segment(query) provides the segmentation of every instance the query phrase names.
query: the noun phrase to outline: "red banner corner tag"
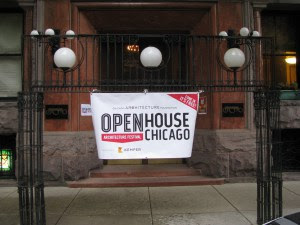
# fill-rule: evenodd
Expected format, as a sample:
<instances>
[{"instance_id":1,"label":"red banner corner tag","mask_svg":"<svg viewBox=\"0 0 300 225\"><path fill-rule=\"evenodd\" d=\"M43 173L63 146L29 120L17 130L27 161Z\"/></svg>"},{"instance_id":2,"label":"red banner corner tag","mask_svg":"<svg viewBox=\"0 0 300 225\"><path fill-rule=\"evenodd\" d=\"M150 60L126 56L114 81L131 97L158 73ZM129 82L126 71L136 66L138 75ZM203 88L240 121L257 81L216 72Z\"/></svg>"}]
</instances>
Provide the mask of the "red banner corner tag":
<instances>
[{"instance_id":1,"label":"red banner corner tag","mask_svg":"<svg viewBox=\"0 0 300 225\"><path fill-rule=\"evenodd\" d=\"M198 102L198 94L167 94L170 96L175 99L192 108L195 110L197 110Z\"/></svg>"}]
</instances>

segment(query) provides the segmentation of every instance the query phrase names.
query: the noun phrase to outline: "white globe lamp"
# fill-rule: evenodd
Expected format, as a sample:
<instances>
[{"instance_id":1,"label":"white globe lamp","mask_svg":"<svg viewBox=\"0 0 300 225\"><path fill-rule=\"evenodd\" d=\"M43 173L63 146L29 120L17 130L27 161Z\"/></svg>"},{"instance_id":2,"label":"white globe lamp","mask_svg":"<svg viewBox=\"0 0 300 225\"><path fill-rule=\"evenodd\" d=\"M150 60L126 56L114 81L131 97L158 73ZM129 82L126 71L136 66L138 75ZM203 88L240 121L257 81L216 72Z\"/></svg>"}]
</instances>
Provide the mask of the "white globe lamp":
<instances>
[{"instance_id":1,"label":"white globe lamp","mask_svg":"<svg viewBox=\"0 0 300 225\"><path fill-rule=\"evenodd\" d=\"M55 35L55 31L53 29L49 28L47 30L46 28L45 35L51 36Z\"/></svg>"},{"instance_id":2,"label":"white globe lamp","mask_svg":"<svg viewBox=\"0 0 300 225\"><path fill-rule=\"evenodd\" d=\"M237 72L238 68L242 67L245 62L245 56L243 52L238 48L231 48L227 50L224 56L224 61L227 67L231 68L233 70L234 76L234 85L237 85Z\"/></svg>"},{"instance_id":3,"label":"white globe lamp","mask_svg":"<svg viewBox=\"0 0 300 225\"><path fill-rule=\"evenodd\" d=\"M76 60L76 56L74 52L70 48L64 47L62 47L55 52L54 57L54 62L56 66L64 70L65 71L71 68L75 65Z\"/></svg>"},{"instance_id":4,"label":"white globe lamp","mask_svg":"<svg viewBox=\"0 0 300 225\"><path fill-rule=\"evenodd\" d=\"M252 33L252 37L259 37L260 35L261 34L257 31L253 31Z\"/></svg>"},{"instance_id":5,"label":"white globe lamp","mask_svg":"<svg viewBox=\"0 0 300 225\"><path fill-rule=\"evenodd\" d=\"M227 67L231 68L232 69L236 69L242 67L245 62L245 56L243 52L238 48L231 48L227 50L224 56L224 61Z\"/></svg>"},{"instance_id":6,"label":"white globe lamp","mask_svg":"<svg viewBox=\"0 0 300 225\"><path fill-rule=\"evenodd\" d=\"M248 28L246 27L244 27L240 29L240 35L244 37L248 36L249 34L250 33Z\"/></svg>"},{"instance_id":7,"label":"white globe lamp","mask_svg":"<svg viewBox=\"0 0 300 225\"><path fill-rule=\"evenodd\" d=\"M75 33L73 30L70 30L66 31L66 33L67 37L68 35L67 39L74 39Z\"/></svg>"},{"instance_id":8,"label":"white globe lamp","mask_svg":"<svg viewBox=\"0 0 300 225\"><path fill-rule=\"evenodd\" d=\"M227 37L228 35L226 31L221 31L219 34L219 36Z\"/></svg>"},{"instance_id":9,"label":"white globe lamp","mask_svg":"<svg viewBox=\"0 0 300 225\"><path fill-rule=\"evenodd\" d=\"M158 48L149 46L149 47L146 48L141 52L140 59L141 62L144 67L153 68L157 67L161 64L162 60L162 56L161 52Z\"/></svg>"},{"instance_id":10,"label":"white globe lamp","mask_svg":"<svg viewBox=\"0 0 300 225\"><path fill-rule=\"evenodd\" d=\"M32 30L30 34L32 38L33 38L39 35L39 32L36 30Z\"/></svg>"}]
</instances>

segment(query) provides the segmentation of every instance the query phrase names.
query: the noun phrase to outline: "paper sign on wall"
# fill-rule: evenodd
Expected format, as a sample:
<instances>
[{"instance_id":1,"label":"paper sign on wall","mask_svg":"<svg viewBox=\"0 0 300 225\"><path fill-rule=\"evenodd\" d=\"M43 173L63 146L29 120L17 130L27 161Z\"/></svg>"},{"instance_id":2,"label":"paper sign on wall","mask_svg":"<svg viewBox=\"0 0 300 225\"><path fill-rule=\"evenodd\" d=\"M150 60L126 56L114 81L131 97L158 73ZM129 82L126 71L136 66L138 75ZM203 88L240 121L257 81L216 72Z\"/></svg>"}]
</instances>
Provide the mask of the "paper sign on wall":
<instances>
[{"instance_id":1,"label":"paper sign on wall","mask_svg":"<svg viewBox=\"0 0 300 225\"><path fill-rule=\"evenodd\" d=\"M93 120L98 152L99 159L134 159L157 158L186 158L191 156L199 97L198 93L192 93L187 93L95 93L91 93L91 101Z\"/></svg>"},{"instance_id":2,"label":"paper sign on wall","mask_svg":"<svg viewBox=\"0 0 300 225\"><path fill-rule=\"evenodd\" d=\"M207 114L207 97L205 96L203 96L199 98L199 107L198 114Z\"/></svg>"},{"instance_id":3,"label":"paper sign on wall","mask_svg":"<svg viewBox=\"0 0 300 225\"><path fill-rule=\"evenodd\" d=\"M92 116L92 114L91 105L89 104L81 104L81 116Z\"/></svg>"}]
</instances>

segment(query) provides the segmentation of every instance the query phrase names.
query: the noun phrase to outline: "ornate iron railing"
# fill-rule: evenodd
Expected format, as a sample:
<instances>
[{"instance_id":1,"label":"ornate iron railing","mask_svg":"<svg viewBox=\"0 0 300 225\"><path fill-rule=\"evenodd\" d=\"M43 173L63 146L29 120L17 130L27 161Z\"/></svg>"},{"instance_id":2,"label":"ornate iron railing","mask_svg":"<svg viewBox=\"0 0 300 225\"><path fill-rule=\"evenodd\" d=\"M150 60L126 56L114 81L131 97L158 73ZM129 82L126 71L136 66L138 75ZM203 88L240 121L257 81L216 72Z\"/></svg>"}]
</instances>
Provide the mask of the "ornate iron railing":
<instances>
[{"instance_id":1,"label":"ornate iron railing","mask_svg":"<svg viewBox=\"0 0 300 225\"><path fill-rule=\"evenodd\" d=\"M258 224L262 224L270 220L278 217L282 215L282 175L281 136L279 128L280 107L279 92L270 90L268 91L262 91L254 92L255 123L256 127L257 172L256 174L257 182L257 220Z\"/></svg>"},{"instance_id":2,"label":"ornate iron railing","mask_svg":"<svg viewBox=\"0 0 300 225\"><path fill-rule=\"evenodd\" d=\"M103 35L78 35L71 39L66 36L42 36L34 37L24 36L24 66L27 72L24 76L24 90L32 89L36 91L63 91L79 91L94 89L122 91L130 91L147 89L154 90L197 90L201 89L217 91L252 91L263 88L267 88L273 85L272 60L273 42L271 38L255 37L251 38L239 37L231 37L179 35L158 35L140 34L129 35L107 34ZM77 56L77 63L73 69L66 73L54 66L53 54L58 48L63 46L71 48ZM232 70L225 66L223 58L225 52L233 42L244 51L246 58L245 65L234 74ZM162 52L163 62L158 68L146 68L141 65L138 54L146 47L151 45L157 47Z\"/></svg>"},{"instance_id":3,"label":"ornate iron railing","mask_svg":"<svg viewBox=\"0 0 300 225\"><path fill-rule=\"evenodd\" d=\"M44 191L43 168L43 112L43 102L44 98L42 93L28 92L30 93L19 93L18 100L18 110L19 116L18 121L19 125L18 138L18 151L17 155L18 159L18 186L19 200L20 220L20 224L25 225L42 225L46 224L45 213Z\"/></svg>"}]
</instances>

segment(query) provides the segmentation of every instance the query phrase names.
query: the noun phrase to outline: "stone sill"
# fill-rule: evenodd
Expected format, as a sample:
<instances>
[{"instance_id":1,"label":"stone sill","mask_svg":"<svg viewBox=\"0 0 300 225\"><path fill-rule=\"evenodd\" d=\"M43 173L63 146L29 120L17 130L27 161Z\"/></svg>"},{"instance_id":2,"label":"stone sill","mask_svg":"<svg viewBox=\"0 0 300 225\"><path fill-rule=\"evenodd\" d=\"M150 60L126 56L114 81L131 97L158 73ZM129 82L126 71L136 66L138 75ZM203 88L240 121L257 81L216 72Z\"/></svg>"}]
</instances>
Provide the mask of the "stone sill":
<instances>
[{"instance_id":1,"label":"stone sill","mask_svg":"<svg viewBox=\"0 0 300 225\"><path fill-rule=\"evenodd\" d=\"M283 181L300 181L300 171L298 172L284 172L282 173L282 177Z\"/></svg>"},{"instance_id":2,"label":"stone sill","mask_svg":"<svg viewBox=\"0 0 300 225\"><path fill-rule=\"evenodd\" d=\"M300 112L300 101L298 100L281 100L280 103L280 128L283 129L300 128L300 116L299 118Z\"/></svg>"},{"instance_id":3,"label":"stone sill","mask_svg":"<svg viewBox=\"0 0 300 225\"><path fill-rule=\"evenodd\" d=\"M280 105L283 106L300 106L300 101L298 100L280 100Z\"/></svg>"},{"instance_id":4,"label":"stone sill","mask_svg":"<svg viewBox=\"0 0 300 225\"><path fill-rule=\"evenodd\" d=\"M255 183L256 181L256 177L254 176L250 176L252 177L235 177L225 178L225 183Z\"/></svg>"}]
</instances>

